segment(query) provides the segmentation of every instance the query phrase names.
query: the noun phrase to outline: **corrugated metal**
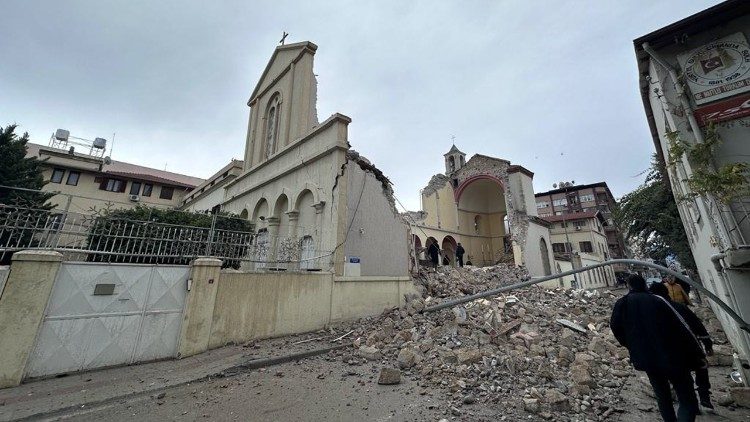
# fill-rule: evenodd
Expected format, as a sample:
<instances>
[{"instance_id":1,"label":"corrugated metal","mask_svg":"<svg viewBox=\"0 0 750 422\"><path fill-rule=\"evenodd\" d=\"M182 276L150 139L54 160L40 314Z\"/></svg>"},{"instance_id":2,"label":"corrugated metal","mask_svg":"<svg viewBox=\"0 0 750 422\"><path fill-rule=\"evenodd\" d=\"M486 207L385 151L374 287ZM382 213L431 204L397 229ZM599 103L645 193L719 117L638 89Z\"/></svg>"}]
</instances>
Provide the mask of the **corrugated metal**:
<instances>
[{"instance_id":1,"label":"corrugated metal","mask_svg":"<svg viewBox=\"0 0 750 422\"><path fill-rule=\"evenodd\" d=\"M181 320L185 301L186 285L189 270L188 266L164 266L121 264L81 263L63 263L57 276L42 328L27 367L27 377L43 376L171 357L176 355ZM113 295L93 295L96 284L115 284Z\"/></svg>"},{"instance_id":2,"label":"corrugated metal","mask_svg":"<svg viewBox=\"0 0 750 422\"><path fill-rule=\"evenodd\" d=\"M10 266L0 266L0 296L2 296L3 291L4 287L9 275L10 270Z\"/></svg>"}]
</instances>

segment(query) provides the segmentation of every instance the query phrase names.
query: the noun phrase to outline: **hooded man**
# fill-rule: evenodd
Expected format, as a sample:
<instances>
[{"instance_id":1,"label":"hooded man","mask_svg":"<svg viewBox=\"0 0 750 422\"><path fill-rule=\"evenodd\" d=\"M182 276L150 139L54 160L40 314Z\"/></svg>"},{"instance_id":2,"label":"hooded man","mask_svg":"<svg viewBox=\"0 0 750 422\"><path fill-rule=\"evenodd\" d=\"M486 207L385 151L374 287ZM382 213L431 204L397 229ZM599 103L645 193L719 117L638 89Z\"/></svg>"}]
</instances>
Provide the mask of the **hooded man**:
<instances>
[{"instance_id":1,"label":"hooded man","mask_svg":"<svg viewBox=\"0 0 750 422\"><path fill-rule=\"evenodd\" d=\"M657 295L669 301L671 306L680 314L698 340L702 342L707 355L713 355L713 344L708 332L698 316L688 307L679 303L672 302L665 285L660 283L655 283L650 286L649 291L653 294ZM710 388L711 388L707 366L695 369L695 383L697 388L700 405L709 411L714 410L710 397Z\"/></svg>"},{"instance_id":2,"label":"hooded man","mask_svg":"<svg viewBox=\"0 0 750 422\"><path fill-rule=\"evenodd\" d=\"M645 371L652 386L662 418L667 422L693 422L699 412L698 401L693 387L692 370L705 366L705 356L698 341L680 315L662 298L647 292L645 279L638 275L632 275L628 278L629 292L615 303L610 323L611 330L620 344L629 350L631 362L636 370ZM670 383L675 390L679 401L679 410L675 416L670 388Z\"/></svg>"}]
</instances>

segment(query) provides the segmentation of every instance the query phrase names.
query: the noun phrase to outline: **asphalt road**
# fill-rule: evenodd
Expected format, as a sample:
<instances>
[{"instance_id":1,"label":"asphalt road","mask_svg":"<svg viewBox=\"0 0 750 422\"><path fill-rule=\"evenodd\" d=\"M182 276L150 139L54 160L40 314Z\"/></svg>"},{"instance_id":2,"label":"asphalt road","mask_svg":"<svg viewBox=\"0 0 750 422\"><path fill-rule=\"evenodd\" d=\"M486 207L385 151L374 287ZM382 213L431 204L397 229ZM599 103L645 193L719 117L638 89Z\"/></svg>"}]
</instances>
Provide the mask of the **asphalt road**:
<instances>
[{"instance_id":1,"label":"asphalt road","mask_svg":"<svg viewBox=\"0 0 750 422\"><path fill-rule=\"evenodd\" d=\"M439 407L440 396L420 387L416 381L404 379L400 385L382 386L377 384L379 365L350 366L341 362L332 362L321 357L243 373L225 378L218 378L168 389L161 395L140 397L92 409L83 409L51 420L112 421L214 420L219 421L410 421L439 420L447 409Z\"/></svg>"}]
</instances>

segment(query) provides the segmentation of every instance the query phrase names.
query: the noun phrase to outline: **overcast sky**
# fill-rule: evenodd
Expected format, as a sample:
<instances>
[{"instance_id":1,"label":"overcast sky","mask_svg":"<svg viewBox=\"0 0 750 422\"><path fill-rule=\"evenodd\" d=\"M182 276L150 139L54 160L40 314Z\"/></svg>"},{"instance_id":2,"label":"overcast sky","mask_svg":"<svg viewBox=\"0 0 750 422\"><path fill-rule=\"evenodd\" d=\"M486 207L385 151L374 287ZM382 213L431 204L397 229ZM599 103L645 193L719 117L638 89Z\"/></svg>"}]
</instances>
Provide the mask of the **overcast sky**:
<instances>
[{"instance_id":1,"label":"overcast sky","mask_svg":"<svg viewBox=\"0 0 750 422\"><path fill-rule=\"evenodd\" d=\"M318 76L318 114L321 122L336 111L351 117L350 144L392 178L398 198L412 211L419 208L419 191L434 173L444 172L443 154L451 147L451 137L468 156L478 153L508 159L533 171L536 192L550 190L553 183L565 179L587 184L606 180L617 198L640 185L653 149L638 89L633 39L718 3L714 0L470 1L351 1L347 2L221 1L3 1L0 31L0 124L17 123L35 142L46 144L55 128L69 129L74 137L115 139L112 158L206 178L231 159L243 157L248 113L247 100L284 30L290 33L288 42L310 40L318 45L314 70Z\"/></svg>"}]
</instances>

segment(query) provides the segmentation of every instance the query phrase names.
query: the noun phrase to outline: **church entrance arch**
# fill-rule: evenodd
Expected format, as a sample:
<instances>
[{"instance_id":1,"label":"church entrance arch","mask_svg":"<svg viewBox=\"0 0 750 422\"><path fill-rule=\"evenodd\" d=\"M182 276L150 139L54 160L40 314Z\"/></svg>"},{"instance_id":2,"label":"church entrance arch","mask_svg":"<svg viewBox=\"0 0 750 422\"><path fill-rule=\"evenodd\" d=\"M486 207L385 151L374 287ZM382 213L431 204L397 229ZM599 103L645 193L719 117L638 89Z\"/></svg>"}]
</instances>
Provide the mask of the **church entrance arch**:
<instances>
[{"instance_id":1,"label":"church entrance arch","mask_svg":"<svg viewBox=\"0 0 750 422\"><path fill-rule=\"evenodd\" d=\"M428 237L426 241L425 242L425 259L430 260L431 260L431 258L429 252L431 245L435 245L439 250L440 246L437 240L433 237ZM438 257L438 264L442 260Z\"/></svg>"},{"instance_id":2,"label":"church entrance arch","mask_svg":"<svg viewBox=\"0 0 750 422\"><path fill-rule=\"evenodd\" d=\"M472 263L479 266L485 266L492 265L501 260L508 252L505 246L505 236L509 234L504 222L507 212L503 183L497 177L487 174L479 174L471 177L462 182L455 191L455 199L457 204L459 225L464 233L472 235L471 249ZM455 242L453 249L455 252ZM455 260L455 255L451 258Z\"/></svg>"},{"instance_id":3,"label":"church entrance arch","mask_svg":"<svg viewBox=\"0 0 750 422\"><path fill-rule=\"evenodd\" d=\"M442 244L442 251L441 264L446 256L449 262L448 265L455 266L456 257L455 254L457 243L453 237L449 235L444 237Z\"/></svg>"}]
</instances>

